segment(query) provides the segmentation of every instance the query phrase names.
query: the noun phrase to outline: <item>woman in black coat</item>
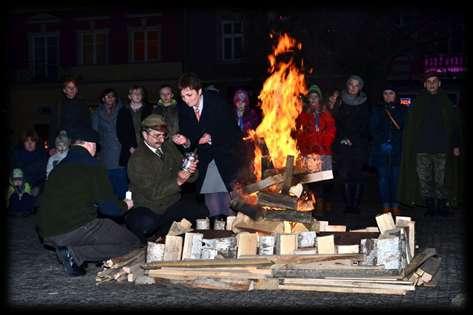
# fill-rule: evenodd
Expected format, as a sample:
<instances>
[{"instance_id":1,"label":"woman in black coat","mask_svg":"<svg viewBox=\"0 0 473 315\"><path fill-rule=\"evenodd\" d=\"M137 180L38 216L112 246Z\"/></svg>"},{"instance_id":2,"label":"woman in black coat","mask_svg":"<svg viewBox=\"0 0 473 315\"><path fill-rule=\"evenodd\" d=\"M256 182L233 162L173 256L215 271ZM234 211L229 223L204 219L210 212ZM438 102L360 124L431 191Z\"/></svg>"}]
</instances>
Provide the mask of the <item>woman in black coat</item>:
<instances>
[{"instance_id":1,"label":"woman in black coat","mask_svg":"<svg viewBox=\"0 0 473 315\"><path fill-rule=\"evenodd\" d=\"M197 190L205 196L205 202L209 210L209 217L223 217L234 214L230 207L230 192L238 173L241 162L239 157L242 146L242 136L241 131L238 127L230 105L217 93L210 91L203 92L200 79L193 73L182 74L178 84L182 99L178 104L178 112L180 132L172 137L174 142L190 151L198 148L199 172L199 178L197 182Z\"/></svg>"},{"instance_id":2,"label":"woman in black coat","mask_svg":"<svg viewBox=\"0 0 473 315\"><path fill-rule=\"evenodd\" d=\"M362 78L353 74L348 79L346 85L346 90L343 90L341 94L342 101L338 111L335 115L337 130L337 135L334 144L334 150L336 155L337 165L337 173L341 178L343 182L343 195L345 203L345 212L352 213L359 213L359 206L361 201L364 185L363 166L368 162L369 138L369 108L366 95L362 90L364 84Z\"/></svg>"}]
</instances>

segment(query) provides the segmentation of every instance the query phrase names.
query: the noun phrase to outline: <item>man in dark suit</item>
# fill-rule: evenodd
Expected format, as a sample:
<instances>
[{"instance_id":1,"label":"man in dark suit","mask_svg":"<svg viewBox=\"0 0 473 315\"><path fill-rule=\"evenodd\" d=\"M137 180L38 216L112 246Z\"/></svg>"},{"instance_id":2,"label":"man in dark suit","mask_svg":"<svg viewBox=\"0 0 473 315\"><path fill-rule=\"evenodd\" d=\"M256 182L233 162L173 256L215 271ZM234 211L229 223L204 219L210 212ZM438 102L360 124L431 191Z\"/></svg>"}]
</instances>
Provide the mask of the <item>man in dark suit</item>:
<instances>
[{"instance_id":1,"label":"man in dark suit","mask_svg":"<svg viewBox=\"0 0 473 315\"><path fill-rule=\"evenodd\" d=\"M181 76L178 82L182 101L178 103L178 109L180 132L171 138L176 144L181 145L188 150L198 149L199 161L199 178L197 182L197 190L205 196L205 203L209 210L209 217L219 218L234 214L230 207L230 195L231 187L237 176L241 162L239 156L242 146L242 136L241 131L238 127L230 105L217 93L210 91L203 91L200 79L194 73L186 73Z\"/></svg>"}]
</instances>

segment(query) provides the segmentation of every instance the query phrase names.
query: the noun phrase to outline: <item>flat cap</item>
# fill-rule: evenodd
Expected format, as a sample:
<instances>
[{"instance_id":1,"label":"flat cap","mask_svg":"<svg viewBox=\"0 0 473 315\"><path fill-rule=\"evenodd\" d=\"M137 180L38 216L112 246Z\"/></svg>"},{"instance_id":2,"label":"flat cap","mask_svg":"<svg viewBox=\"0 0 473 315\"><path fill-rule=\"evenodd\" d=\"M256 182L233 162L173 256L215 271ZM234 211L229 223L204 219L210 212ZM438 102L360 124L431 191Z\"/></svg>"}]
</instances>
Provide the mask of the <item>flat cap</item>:
<instances>
[{"instance_id":1,"label":"flat cap","mask_svg":"<svg viewBox=\"0 0 473 315\"><path fill-rule=\"evenodd\" d=\"M90 127L79 127L81 128L76 128L72 130L71 131L71 137L74 141L79 140L85 141L88 142L98 143L99 139L99 137L98 132Z\"/></svg>"},{"instance_id":2,"label":"flat cap","mask_svg":"<svg viewBox=\"0 0 473 315\"><path fill-rule=\"evenodd\" d=\"M142 128L149 128L158 130L159 129L165 128L168 126L167 125L163 116L156 114L151 114L143 120L141 124Z\"/></svg>"}]
</instances>

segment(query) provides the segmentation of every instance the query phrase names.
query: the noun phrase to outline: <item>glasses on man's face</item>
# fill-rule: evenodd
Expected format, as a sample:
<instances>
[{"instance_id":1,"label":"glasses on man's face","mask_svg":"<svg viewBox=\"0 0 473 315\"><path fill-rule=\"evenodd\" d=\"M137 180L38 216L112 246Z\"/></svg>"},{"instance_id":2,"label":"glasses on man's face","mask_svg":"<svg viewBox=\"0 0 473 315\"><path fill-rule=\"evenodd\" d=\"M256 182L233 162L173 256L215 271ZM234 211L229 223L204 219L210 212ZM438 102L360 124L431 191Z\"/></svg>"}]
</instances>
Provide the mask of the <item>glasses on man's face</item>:
<instances>
[{"instance_id":1,"label":"glasses on man's face","mask_svg":"<svg viewBox=\"0 0 473 315\"><path fill-rule=\"evenodd\" d=\"M154 134L150 132L147 132L148 135L153 138L157 140L161 138L165 140L166 138L167 140L167 133L154 133Z\"/></svg>"}]
</instances>

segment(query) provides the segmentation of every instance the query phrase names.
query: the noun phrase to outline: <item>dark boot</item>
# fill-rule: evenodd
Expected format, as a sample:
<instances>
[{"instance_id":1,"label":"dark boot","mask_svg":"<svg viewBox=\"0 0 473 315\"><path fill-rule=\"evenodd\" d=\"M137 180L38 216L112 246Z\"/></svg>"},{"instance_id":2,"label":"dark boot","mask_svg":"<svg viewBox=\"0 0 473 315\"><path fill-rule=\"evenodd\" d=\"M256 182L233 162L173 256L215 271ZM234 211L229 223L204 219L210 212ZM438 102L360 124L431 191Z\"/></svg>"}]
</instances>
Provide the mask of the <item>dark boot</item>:
<instances>
[{"instance_id":1,"label":"dark boot","mask_svg":"<svg viewBox=\"0 0 473 315\"><path fill-rule=\"evenodd\" d=\"M353 203L352 188L353 184L347 183L346 182L343 186L343 197L345 205L345 212L347 212L348 213L353 211Z\"/></svg>"},{"instance_id":2,"label":"dark boot","mask_svg":"<svg viewBox=\"0 0 473 315\"><path fill-rule=\"evenodd\" d=\"M428 216L433 216L437 215L437 213L435 205L435 200L432 198L426 198L425 201L425 205L427 209L427 212L423 215Z\"/></svg>"},{"instance_id":3,"label":"dark boot","mask_svg":"<svg viewBox=\"0 0 473 315\"><path fill-rule=\"evenodd\" d=\"M445 199L438 199L437 204L437 213L441 216L445 217L450 216L453 214L449 209L448 205L447 204L447 200Z\"/></svg>"},{"instance_id":4,"label":"dark boot","mask_svg":"<svg viewBox=\"0 0 473 315\"><path fill-rule=\"evenodd\" d=\"M354 185L353 200L353 207L354 213L359 213L360 211L360 204L362 199L363 189L364 188L363 184L359 183L358 183Z\"/></svg>"},{"instance_id":5,"label":"dark boot","mask_svg":"<svg viewBox=\"0 0 473 315\"><path fill-rule=\"evenodd\" d=\"M57 247L55 248L58 260L63 264L64 270L68 276L75 277L82 276L86 274L86 270L85 270L84 266L79 266L74 260L70 251L67 247Z\"/></svg>"}]
</instances>

